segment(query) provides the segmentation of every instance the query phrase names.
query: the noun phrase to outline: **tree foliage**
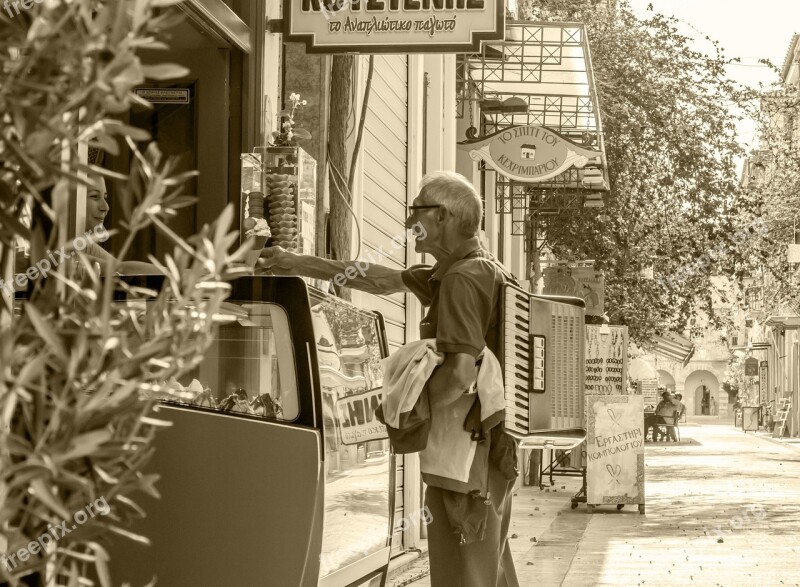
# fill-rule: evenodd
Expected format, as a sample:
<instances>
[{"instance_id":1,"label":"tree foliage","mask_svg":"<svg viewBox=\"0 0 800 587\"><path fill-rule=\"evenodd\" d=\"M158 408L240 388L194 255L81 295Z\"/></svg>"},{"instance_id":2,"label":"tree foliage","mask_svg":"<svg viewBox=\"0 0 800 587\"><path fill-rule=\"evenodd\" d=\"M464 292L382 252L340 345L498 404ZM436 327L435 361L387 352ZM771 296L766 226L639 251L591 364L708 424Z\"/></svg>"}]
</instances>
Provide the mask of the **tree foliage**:
<instances>
[{"instance_id":1,"label":"tree foliage","mask_svg":"<svg viewBox=\"0 0 800 587\"><path fill-rule=\"evenodd\" d=\"M800 301L796 267L792 267L787 258L788 244L799 242L800 220L800 88L797 83L784 83L779 88L766 90L761 97L761 110L759 120L760 148L750 155L746 163L744 184L737 211L739 224L745 226L760 223L765 229L753 236L738 263L731 268L740 284L752 284L763 288L763 296L759 296L758 309L772 313L797 312ZM743 308L751 310L747 295L742 291L741 301Z\"/></svg>"},{"instance_id":2,"label":"tree foliage","mask_svg":"<svg viewBox=\"0 0 800 587\"><path fill-rule=\"evenodd\" d=\"M738 233L736 159L744 154L736 136L736 121L753 109L753 92L729 80L724 69L731 61L713 40L714 53L710 56L693 49L692 39L679 32L676 19L651 13L644 19L638 18L624 1L611 8L589 0L549 0L543 3L522 2L520 16L537 20L583 21L587 28L604 134L610 185L603 210L587 209L559 216L548 228L547 243L558 259L596 259L596 268L605 270L606 310L613 323L628 325L631 339L641 344L666 331L684 331L699 312L705 312L716 325L726 319L717 309L724 294L714 285L712 277L727 270L732 260L739 257L745 235Z\"/></svg>"},{"instance_id":3,"label":"tree foliage","mask_svg":"<svg viewBox=\"0 0 800 587\"><path fill-rule=\"evenodd\" d=\"M195 368L212 339L212 329L229 290L230 264L244 253L228 254L239 233L229 231L234 215L229 206L216 225L185 241L169 229L168 220L189 201L184 182L194 174L176 174L176 161L163 157L154 143L140 150L136 144L149 138L143 131L120 124L112 115L127 110L137 98L132 89L146 79L167 79L185 74L182 68L168 64L146 67L136 55L140 48L164 48L157 39L176 19L160 9L176 2L169 0L57 0L35 4L13 17L0 11L0 268L9 268L20 238L30 243L32 280L24 306L14 308L10 296L4 295L0 307L0 552L20 557L0 563L0 580L15 583L21 576L48 571L47 584L57 584L57 576L67 576L69 585L87 584L81 577L93 576L108 586L108 554L99 539L112 533L140 540L125 529L127 521L144 513L135 501L142 491L156 496L155 476L142 473L151 455L154 430L165 424L153 416L153 402L139 400L140 391L159 391L167 381ZM76 197L76 187L89 181L84 173L103 174L119 181L118 202L129 233L123 251L127 250L136 232L153 225L175 243L174 253L161 260L152 259L164 276L160 291L131 285L115 275L121 263L111 257L101 272L82 252L59 264L55 255L68 240L59 224ZM134 155L129 174L122 176L82 163L79 151L84 144L115 154L124 140ZM80 521L75 515L102 498L109 512ZM47 550L29 546L63 524L73 525L74 529L56 533ZM117 291L127 293L127 304L113 302Z\"/></svg>"}]
</instances>

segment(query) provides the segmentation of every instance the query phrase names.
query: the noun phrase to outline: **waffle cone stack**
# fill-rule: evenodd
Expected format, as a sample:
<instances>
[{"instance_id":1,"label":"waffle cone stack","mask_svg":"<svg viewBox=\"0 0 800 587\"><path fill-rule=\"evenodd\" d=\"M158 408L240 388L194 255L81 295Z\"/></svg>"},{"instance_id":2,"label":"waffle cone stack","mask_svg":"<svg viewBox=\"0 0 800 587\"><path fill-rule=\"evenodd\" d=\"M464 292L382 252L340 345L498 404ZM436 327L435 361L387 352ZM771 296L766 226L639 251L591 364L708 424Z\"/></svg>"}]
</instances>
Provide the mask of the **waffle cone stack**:
<instances>
[{"instance_id":1,"label":"waffle cone stack","mask_svg":"<svg viewBox=\"0 0 800 587\"><path fill-rule=\"evenodd\" d=\"M269 211L269 217L268 221L274 244L289 250L297 249L297 235L296 180L295 176L286 174L271 174L266 176L266 195Z\"/></svg>"}]
</instances>

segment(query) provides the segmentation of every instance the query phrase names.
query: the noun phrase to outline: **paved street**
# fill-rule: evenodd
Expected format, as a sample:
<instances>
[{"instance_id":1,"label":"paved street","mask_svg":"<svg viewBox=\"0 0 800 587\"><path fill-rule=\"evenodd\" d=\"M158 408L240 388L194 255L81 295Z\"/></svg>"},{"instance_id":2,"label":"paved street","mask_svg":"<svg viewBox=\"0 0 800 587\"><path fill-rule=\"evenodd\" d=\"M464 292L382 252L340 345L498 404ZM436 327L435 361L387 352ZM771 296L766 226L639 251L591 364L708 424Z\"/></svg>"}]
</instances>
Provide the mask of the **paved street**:
<instances>
[{"instance_id":1,"label":"paved street","mask_svg":"<svg viewBox=\"0 0 800 587\"><path fill-rule=\"evenodd\" d=\"M554 490L544 492L527 486L519 491L515 503L512 545L521 585L576 587L590 585L618 586L663 585L726 586L738 585L759 586L800 585L800 445L783 444L737 430L728 425L687 425L681 428L683 440L693 439L688 446L647 445L646 451L647 514L643 516L630 506L619 512L613 507L597 509L594 515L587 514L584 504L572 511L568 500L576 487L576 479L557 480ZM427 577L411 582L397 581L389 585L407 584L422 587L430 584ZM424 572L424 561L418 565L416 576ZM413 576L412 569L403 576Z\"/></svg>"}]
</instances>

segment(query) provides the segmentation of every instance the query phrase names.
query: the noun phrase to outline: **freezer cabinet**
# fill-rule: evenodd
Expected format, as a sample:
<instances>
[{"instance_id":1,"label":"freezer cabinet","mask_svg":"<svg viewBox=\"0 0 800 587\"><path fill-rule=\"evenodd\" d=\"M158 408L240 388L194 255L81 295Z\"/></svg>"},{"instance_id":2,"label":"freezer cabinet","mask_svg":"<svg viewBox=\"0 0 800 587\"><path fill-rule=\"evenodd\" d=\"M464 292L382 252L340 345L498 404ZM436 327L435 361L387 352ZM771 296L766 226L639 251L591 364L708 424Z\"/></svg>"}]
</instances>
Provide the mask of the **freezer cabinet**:
<instances>
[{"instance_id":1,"label":"freezer cabinet","mask_svg":"<svg viewBox=\"0 0 800 587\"><path fill-rule=\"evenodd\" d=\"M157 486L162 499L140 499L147 516L130 529L151 539L151 547L117 538L112 546L113 581L142 585L156 575L159 585L195 587L204 585L329 586L384 585L393 526L394 464L384 427L373 418L382 396L381 359L388 355L382 317L306 286L300 278L259 276L236 279L225 307L226 322L218 326L213 343L194 372L178 381L163 382L169 393L161 392L157 415L173 424L157 435L155 453L148 470L161 476ZM129 279L156 289L160 278Z\"/></svg>"}]
</instances>

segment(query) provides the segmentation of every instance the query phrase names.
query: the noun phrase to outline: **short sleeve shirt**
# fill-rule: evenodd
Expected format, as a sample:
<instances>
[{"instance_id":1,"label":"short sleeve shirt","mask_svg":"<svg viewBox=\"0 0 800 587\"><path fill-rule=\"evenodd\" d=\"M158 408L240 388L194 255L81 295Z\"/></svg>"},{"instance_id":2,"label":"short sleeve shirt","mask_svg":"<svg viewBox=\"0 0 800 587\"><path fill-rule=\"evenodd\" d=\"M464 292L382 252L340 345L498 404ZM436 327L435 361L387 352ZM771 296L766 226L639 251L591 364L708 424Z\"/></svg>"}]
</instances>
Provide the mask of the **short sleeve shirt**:
<instances>
[{"instance_id":1,"label":"short sleeve shirt","mask_svg":"<svg viewBox=\"0 0 800 587\"><path fill-rule=\"evenodd\" d=\"M416 265L402 272L403 282L429 310L420 324L420 334L422 338L436 338L438 351L449 353L465 353L477 357L487 345L496 355L499 346L498 299L500 286L504 280L503 272L488 252L481 248L479 240L475 237L464 242L445 260L433 266Z\"/></svg>"}]
</instances>

